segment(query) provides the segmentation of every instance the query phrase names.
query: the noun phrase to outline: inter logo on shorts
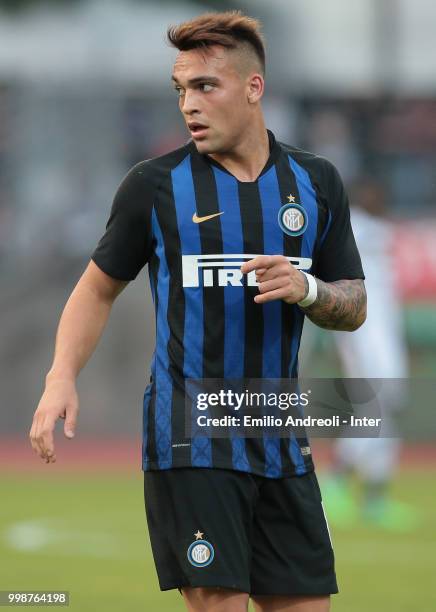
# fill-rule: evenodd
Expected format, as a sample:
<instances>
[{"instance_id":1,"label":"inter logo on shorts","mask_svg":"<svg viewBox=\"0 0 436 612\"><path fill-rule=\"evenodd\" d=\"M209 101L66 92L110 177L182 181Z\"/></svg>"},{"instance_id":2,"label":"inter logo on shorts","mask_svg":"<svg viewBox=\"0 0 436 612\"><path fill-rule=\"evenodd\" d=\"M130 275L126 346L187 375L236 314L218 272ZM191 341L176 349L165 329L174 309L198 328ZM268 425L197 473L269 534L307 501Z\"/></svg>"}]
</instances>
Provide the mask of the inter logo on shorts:
<instances>
[{"instance_id":1,"label":"inter logo on shorts","mask_svg":"<svg viewBox=\"0 0 436 612\"><path fill-rule=\"evenodd\" d=\"M280 208L278 214L278 223L282 230L289 235L294 236L298 236L305 232L307 228L308 220L306 212L302 206L295 203L287 203Z\"/></svg>"},{"instance_id":2,"label":"inter logo on shorts","mask_svg":"<svg viewBox=\"0 0 436 612\"><path fill-rule=\"evenodd\" d=\"M187 553L187 557L190 563L194 566L199 568L208 566L213 561L214 557L214 549L211 543L203 539L199 539L204 535L197 530L196 537L197 538L189 547Z\"/></svg>"}]
</instances>

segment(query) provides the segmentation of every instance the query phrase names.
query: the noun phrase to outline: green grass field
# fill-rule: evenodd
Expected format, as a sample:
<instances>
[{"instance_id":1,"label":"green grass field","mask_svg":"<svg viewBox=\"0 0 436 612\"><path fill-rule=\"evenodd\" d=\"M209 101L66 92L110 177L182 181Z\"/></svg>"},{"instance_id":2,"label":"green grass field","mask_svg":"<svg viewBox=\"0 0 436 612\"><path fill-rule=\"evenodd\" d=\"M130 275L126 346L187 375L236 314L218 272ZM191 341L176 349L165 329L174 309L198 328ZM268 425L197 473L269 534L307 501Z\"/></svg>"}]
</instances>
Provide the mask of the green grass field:
<instances>
[{"instance_id":1,"label":"green grass field","mask_svg":"<svg viewBox=\"0 0 436 612\"><path fill-rule=\"evenodd\" d=\"M2 493L0 511L0 590L70 590L70 609L80 612L114 612L119 610L173 612L184 609L181 597L177 591L163 593L159 591L146 528L141 475L76 474L66 473L62 476L20 475L0 475ZM398 476L393 488L396 497L415 506L422 514L422 524L412 534L391 534L363 527L345 531L333 530L332 535L336 554L338 579L341 593L333 598L333 612L408 612L412 611L429 612L436 610L435 580L436 576L436 509L435 472L407 471ZM48 606L38 608L46 611Z\"/></svg>"}]
</instances>

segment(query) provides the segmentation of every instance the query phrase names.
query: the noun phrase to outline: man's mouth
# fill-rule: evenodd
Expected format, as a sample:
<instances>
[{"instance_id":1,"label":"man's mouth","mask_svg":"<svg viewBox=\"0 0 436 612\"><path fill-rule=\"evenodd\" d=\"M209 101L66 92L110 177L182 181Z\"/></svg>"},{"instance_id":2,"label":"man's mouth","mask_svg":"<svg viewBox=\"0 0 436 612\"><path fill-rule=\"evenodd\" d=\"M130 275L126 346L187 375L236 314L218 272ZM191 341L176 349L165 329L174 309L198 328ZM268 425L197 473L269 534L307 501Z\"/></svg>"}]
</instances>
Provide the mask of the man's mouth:
<instances>
[{"instance_id":1,"label":"man's mouth","mask_svg":"<svg viewBox=\"0 0 436 612\"><path fill-rule=\"evenodd\" d=\"M188 122L188 127L194 139L204 136L208 128L207 126L198 122L190 122L189 124Z\"/></svg>"}]
</instances>

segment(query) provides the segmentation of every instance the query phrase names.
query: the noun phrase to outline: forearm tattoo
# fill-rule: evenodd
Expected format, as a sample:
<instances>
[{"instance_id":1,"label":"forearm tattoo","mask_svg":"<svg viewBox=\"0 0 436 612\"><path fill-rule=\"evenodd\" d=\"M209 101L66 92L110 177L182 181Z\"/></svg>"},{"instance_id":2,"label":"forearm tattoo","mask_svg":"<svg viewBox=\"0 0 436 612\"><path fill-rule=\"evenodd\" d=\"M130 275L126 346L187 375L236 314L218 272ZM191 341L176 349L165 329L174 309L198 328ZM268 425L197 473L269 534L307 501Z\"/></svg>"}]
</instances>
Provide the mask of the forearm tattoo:
<instances>
[{"instance_id":1,"label":"forearm tattoo","mask_svg":"<svg viewBox=\"0 0 436 612\"><path fill-rule=\"evenodd\" d=\"M342 280L326 283L317 278L316 279L318 289L317 294L317 298L313 304L303 309L305 313L311 321L322 328L334 330L353 331L362 325L366 318L366 292L363 279Z\"/></svg>"}]
</instances>

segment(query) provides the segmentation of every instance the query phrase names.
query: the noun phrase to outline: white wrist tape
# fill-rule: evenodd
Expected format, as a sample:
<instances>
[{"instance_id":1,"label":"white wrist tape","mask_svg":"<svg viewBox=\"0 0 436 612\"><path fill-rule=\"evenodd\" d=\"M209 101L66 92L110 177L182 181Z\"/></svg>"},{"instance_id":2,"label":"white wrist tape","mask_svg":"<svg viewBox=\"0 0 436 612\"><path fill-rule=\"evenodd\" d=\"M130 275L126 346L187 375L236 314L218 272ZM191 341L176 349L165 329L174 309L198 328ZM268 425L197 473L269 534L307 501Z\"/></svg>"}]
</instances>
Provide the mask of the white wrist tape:
<instances>
[{"instance_id":1,"label":"white wrist tape","mask_svg":"<svg viewBox=\"0 0 436 612\"><path fill-rule=\"evenodd\" d=\"M308 283L309 289L307 294L305 298L297 303L300 307L307 307L314 303L317 297L317 285L316 280L314 276L301 270L300 271L306 276Z\"/></svg>"}]
</instances>

